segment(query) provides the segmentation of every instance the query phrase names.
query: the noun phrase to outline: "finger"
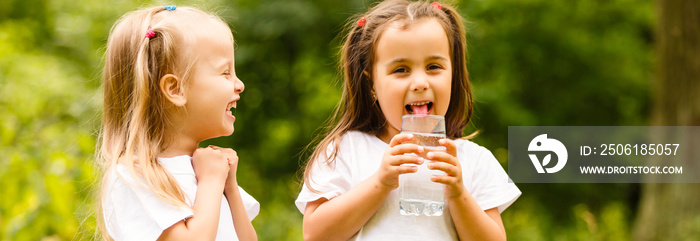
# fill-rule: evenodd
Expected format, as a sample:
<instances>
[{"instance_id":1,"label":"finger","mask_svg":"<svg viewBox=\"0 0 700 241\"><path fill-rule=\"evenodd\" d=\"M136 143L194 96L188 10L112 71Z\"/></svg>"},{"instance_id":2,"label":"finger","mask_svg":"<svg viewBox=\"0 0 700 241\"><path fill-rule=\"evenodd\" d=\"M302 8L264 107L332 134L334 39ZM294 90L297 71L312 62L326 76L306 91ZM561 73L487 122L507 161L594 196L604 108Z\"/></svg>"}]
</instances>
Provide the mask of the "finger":
<instances>
[{"instance_id":1,"label":"finger","mask_svg":"<svg viewBox=\"0 0 700 241\"><path fill-rule=\"evenodd\" d=\"M218 152L221 152L220 149L221 151L221 148L216 146L210 145L204 148L201 149L206 149Z\"/></svg>"},{"instance_id":2,"label":"finger","mask_svg":"<svg viewBox=\"0 0 700 241\"><path fill-rule=\"evenodd\" d=\"M433 161L443 162L448 163L455 166L460 166L460 164L457 158L445 152L442 152L438 151L436 152L431 152L427 153L426 158Z\"/></svg>"},{"instance_id":3,"label":"finger","mask_svg":"<svg viewBox=\"0 0 700 241\"><path fill-rule=\"evenodd\" d=\"M402 134L398 134L394 136L391 140L389 144L390 147L394 147L404 142L411 141L415 139L414 135L413 134L409 134L403 133Z\"/></svg>"},{"instance_id":4,"label":"finger","mask_svg":"<svg viewBox=\"0 0 700 241\"><path fill-rule=\"evenodd\" d=\"M233 162L237 162L239 158L236 151L229 149L226 153L228 157L229 161Z\"/></svg>"},{"instance_id":5,"label":"finger","mask_svg":"<svg viewBox=\"0 0 700 241\"><path fill-rule=\"evenodd\" d=\"M225 153L230 155L237 156L237 152L234 150L230 148L220 148L219 150L223 153Z\"/></svg>"},{"instance_id":6,"label":"finger","mask_svg":"<svg viewBox=\"0 0 700 241\"><path fill-rule=\"evenodd\" d=\"M432 170L436 170L445 172L445 175L454 177L458 177L462 174L459 168L453 165L443 162L438 162L432 161L428 163L427 164L428 169Z\"/></svg>"},{"instance_id":7,"label":"finger","mask_svg":"<svg viewBox=\"0 0 700 241\"><path fill-rule=\"evenodd\" d=\"M229 165L237 165L239 161L239 158L236 156L232 156L234 157L229 157L227 158Z\"/></svg>"},{"instance_id":8,"label":"finger","mask_svg":"<svg viewBox=\"0 0 700 241\"><path fill-rule=\"evenodd\" d=\"M425 151L424 147L414 144L402 144L395 146L390 149L390 155L400 155L408 153L412 153L419 154L423 153Z\"/></svg>"},{"instance_id":9,"label":"finger","mask_svg":"<svg viewBox=\"0 0 700 241\"><path fill-rule=\"evenodd\" d=\"M443 184L448 185L455 185L458 181L457 177L438 175L432 175L430 178L430 180L434 182Z\"/></svg>"},{"instance_id":10,"label":"finger","mask_svg":"<svg viewBox=\"0 0 700 241\"><path fill-rule=\"evenodd\" d=\"M415 164L419 165L423 163L423 158L419 157L420 156L408 155L396 155L398 156L394 156L389 160L389 164L393 166L399 166L405 164Z\"/></svg>"},{"instance_id":11,"label":"finger","mask_svg":"<svg viewBox=\"0 0 700 241\"><path fill-rule=\"evenodd\" d=\"M212 145L210 145L206 147L209 148L225 155L230 162L232 158L237 158L237 154L233 149L229 148L224 148Z\"/></svg>"},{"instance_id":12,"label":"finger","mask_svg":"<svg viewBox=\"0 0 700 241\"><path fill-rule=\"evenodd\" d=\"M206 151L211 150L213 150L213 148L209 147L200 147L195 150L197 151L201 151L199 152L203 151L208 150Z\"/></svg>"},{"instance_id":13,"label":"finger","mask_svg":"<svg viewBox=\"0 0 700 241\"><path fill-rule=\"evenodd\" d=\"M414 173L417 172L417 166L399 166L395 168L396 172L398 172L399 175L402 174Z\"/></svg>"},{"instance_id":14,"label":"finger","mask_svg":"<svg viewBox=\"0 0 700 241\"><path fill-rule=\"evenodd\" d=\"M229 148L225 148L217 146L211 145L210 145L206 148L211 148L211 149L219 151L223 153L235 153L235 151L233 149Z\"/></svg>"},{"instance_id":15,"label":"finger","mask_svg":"<svg viewBox=\"0 0 700 241\"><path fill-rule=\"evenodd\" d=\"M457 152L456 145L453 140L447 139L440 139L439 142L440 145L446 147L446 153L456 157L457 156Z\"/></svg>"}]
</instances>

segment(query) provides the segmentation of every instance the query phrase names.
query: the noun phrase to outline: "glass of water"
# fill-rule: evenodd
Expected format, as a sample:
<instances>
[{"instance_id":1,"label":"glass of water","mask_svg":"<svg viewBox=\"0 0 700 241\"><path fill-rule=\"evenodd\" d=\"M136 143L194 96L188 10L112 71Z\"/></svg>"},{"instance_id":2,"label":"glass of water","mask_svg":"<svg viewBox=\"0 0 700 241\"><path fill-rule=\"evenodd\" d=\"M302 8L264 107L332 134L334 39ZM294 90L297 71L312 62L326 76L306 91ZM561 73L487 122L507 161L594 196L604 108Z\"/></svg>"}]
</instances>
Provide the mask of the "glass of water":
<instances>
[{"instance_id":1,"label":"glass of water","mask_svg":"<svg viewBox=\"0 0 700 241\"><path fill-rule=\"evenodd\" d=\"M399 175L399 199L400 213L403 215L412 215L441 216L443 212L445 189L444 184L434 182L430 180L431 175L446 175L443 171L427 169L427 164L430 160L424 159L423 165L407 164L404 165L410 165L417 166L417 172ZM440 146L438 140L446 138L445 129L444 117L436 115L404 115L402 118L401 133L408 133L413 134L418 144L426 149L422 157L429 152L438 151L445 151L446 147Z\"/></svg>"}]
</instances>

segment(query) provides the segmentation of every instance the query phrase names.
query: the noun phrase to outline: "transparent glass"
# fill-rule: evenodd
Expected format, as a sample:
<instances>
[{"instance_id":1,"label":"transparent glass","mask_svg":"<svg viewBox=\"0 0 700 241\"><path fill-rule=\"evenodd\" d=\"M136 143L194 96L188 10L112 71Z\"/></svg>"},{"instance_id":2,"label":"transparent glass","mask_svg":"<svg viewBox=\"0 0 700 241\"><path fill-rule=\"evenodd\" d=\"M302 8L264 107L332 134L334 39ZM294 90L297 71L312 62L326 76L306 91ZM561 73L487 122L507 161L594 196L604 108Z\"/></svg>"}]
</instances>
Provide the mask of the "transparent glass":
<instances>
[{"instance_id":1,"label":"transparent glass","mask_svg":"<svg viewBox=\"0 0 700 241\"><path fill-rule=\"evenodd\" d=\"M403 215L411 215L442 216L444 204L445 185L431 181L430 178L433 175L446 175L441 171L428 169L427 165L430 161L424 159L423 165L405 164L419 167L417 172L399 175L399 201L400 213ZM402 118L401 133L410 133L414 135L417 144L423 146L426 151L422 154L424 155L432 151L445 151L445 147L439 145L438 140L446 138L445 129L444 117L435 115L404 115Z\"/></svg>"}]
</instances>

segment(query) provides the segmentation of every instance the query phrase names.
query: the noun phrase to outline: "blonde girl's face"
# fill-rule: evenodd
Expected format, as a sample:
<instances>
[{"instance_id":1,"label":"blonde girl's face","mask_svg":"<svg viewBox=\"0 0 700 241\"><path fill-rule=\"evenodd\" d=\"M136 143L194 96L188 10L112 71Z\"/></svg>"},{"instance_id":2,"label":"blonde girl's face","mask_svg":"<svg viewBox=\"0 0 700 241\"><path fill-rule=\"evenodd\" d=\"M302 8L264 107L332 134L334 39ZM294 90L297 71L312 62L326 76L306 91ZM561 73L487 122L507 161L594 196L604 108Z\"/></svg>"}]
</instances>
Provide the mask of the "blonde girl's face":
<instances>
[{"instance_id":1,"label":"blonde girl's face","mask_svg":"<svg viewBox=\"0 0 700 241\"><path fill-rule=\"evenodd\" d=\"M189 34L197 36L192 51L198 60L192 70L192 78L185 92L187 100L185 105L187 114L186 128L182 130L188 135L194 137L199 141L211 138L233 134L234 129L233 125L236 119L233 113L244 87L242 82L236 75L234 67L234 46L233 39L230 29L222 23L214 20L209 20L212 22L204 24L194 32Z\"/></svg>"},{"instance_id":2,"label":"blonde girl's face","mask_svg":"<svg viewBox=\"0 0 700 241\"><path fill-rule=\"evenodd\" d=\"M392 137L400 132L401 116L409 114L417 114L446 115L450 100L452 73L452 64L450 59L449 44L446 33L440 23L435 18L428 18L408 25L397 23L390 23L380 36L377 45L372 75L374 91L382 111L387 121L384 132L379 137L387 143Z\"/></svg>"}]
</instances>

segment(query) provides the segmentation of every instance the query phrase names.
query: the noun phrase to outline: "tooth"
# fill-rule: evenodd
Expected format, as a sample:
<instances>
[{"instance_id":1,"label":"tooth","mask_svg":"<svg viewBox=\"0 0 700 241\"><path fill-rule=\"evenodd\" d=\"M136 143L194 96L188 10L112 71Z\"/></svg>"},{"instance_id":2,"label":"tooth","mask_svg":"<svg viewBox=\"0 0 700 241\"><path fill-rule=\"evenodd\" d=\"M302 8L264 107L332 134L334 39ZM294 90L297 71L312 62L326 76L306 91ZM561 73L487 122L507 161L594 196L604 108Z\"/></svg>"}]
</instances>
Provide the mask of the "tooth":
<instances>
[{"instance_id":1,"label":"tooth","mask_svg":"<svg viewBox=\"0 0 700 241\"><path fill-rule=\"evenodd\" d=\"M425 102L412 103L408 104L413 106L424 105L430 103L430 101L423 101Z\"/></svg>"}]
</instances>

